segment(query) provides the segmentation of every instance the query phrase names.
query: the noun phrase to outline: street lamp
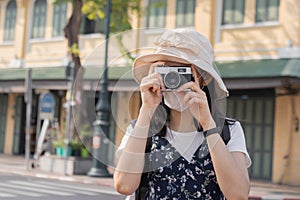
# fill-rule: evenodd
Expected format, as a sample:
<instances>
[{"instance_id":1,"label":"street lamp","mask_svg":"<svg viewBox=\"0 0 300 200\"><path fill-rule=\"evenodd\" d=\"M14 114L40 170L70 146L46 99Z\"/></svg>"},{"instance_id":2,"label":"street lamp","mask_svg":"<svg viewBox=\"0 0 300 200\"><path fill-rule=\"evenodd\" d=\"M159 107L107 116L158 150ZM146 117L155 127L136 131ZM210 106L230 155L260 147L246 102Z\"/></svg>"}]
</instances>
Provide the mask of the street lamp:
<instances>
[{"instance_id":1,"label":"street lamp","mask_svg":"<svg viewBox=\"0 0 300 200\"><path fill-rule=\"evenodd\" d=\"M108 141L107 136L109 132L110 120L110 108L108 86L108 66L107 62L108 58L108 44L110 28L110 20L111 0L107 0L106 11L106 29L105 36L106 34L105 52L104 67L102 76L100 84L101 86L98 97L98 101L96 107L96 120L93 124L94 128L93 139L93 162L92 167L88 173L88 176L97 177L106 177L111 176L108 171L105 165L98 160L101 158L102 162L107 163L108 147Z\"/></svg>"},{"instance_id":2,"label":"street lamp","mask_svg":"<svg viewBox=\"0 0 300 200\"><path fill-rule=\"evenodd\" d=\"M72 85L74 78L73 79L74 74L74 70L75 66L73 61L71 62L69 62L66 68L66 72L65 70L67 82L67 87L66 102L64 106L66 109L66 127L64 145L65 145L64 165L64 175L67 175L68 173L68 168L67 170L68 162L69 147L70 135L70 129L71 111L71 107L73 104L73 93L72 95L73 89L73 85Z\"/></svg>"}]
</instances>

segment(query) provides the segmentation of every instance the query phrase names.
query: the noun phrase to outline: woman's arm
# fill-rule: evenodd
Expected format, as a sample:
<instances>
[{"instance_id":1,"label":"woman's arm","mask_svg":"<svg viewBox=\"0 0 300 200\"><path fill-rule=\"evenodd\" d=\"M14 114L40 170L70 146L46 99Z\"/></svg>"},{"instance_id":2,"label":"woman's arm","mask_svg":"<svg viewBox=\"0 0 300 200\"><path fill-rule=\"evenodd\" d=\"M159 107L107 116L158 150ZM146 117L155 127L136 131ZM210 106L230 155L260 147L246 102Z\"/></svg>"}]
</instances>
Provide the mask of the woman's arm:
<instances>
[{"instance_id":1,"label":"woman's arm","mask_svg":"<svg viewBox=\"0 0 300 200\"><path fill-rule=\"evenodd\" d=\"M246 158L244 154L236 152L234 153L229 153L220 135L218 134L213 134L208 136L207 137L207 142L209 146L211 156L218 182L223 193L227 199L231 200L248 199L249 189L250 191L250 186L246 163ZM190 82L185 84L178 89L178 91L182 91L188 88L193 90L187 93L184 98L184 102L190 106L190 110L192 114L198 121L203 128L203 130L207 130L217 127L211 115L206 95L204 91L199 88L199 83L196 78L196 82Z\"/></svg>"},{"instance_id":2,"label":"woman's arm","mask_svg":"<svg viewBox=\"0 0 300 200\"><path fill-rule=\"evenodd\" d=\"M137 121L134 128L132 133L129 138L126 145L121 154L117 162L117 166L114 175L114 185L117 191L122 194L129 195L133 193L137 189L139 185L144 166L144 160L145 148L147 140L150 123L153 114L156 108L160 103L162 99L161 89L165 89L164 88L161 75L158 73L153 73L155 66L161 64L158 62L150 66L150 68L148 76L144 77L141 82L140 87L142 103Z\"/></svg>"},{"instance_id":3,"label":"woman's arm","mask_svg":"<svg viewBox=\"0 0 300 200\"><path fill-rule=\"evenodd\" d=\"M114 185L117 191L122 194L129 195L131 194L138 188L143 170L144 164L144 157L145 149L148 133L150 121L149 113L151 110L142 107L140 110L140 114L138 118L135 126L132 133L129 138L123 150L118 159L116 168L114 174Z\"/></svg>"},{"instance_id":4,"label":"woman's arm","mask_svg":"<svg viewBox=\"0 0 300 200\"><path fill-rule=\"evenodd\" d=\"M207 137L207 143L208 143L212 160L216 174L218 183L223 193L228 200L234 199L235 200L244 199L248 199L249 192L250 188L249 178L246 163L246 155L241 152L234 152L230 153L227 149L222 139L219 134L212 134ZM213 122L210 124L214 124Z\"/></svg>"}]
</instances>

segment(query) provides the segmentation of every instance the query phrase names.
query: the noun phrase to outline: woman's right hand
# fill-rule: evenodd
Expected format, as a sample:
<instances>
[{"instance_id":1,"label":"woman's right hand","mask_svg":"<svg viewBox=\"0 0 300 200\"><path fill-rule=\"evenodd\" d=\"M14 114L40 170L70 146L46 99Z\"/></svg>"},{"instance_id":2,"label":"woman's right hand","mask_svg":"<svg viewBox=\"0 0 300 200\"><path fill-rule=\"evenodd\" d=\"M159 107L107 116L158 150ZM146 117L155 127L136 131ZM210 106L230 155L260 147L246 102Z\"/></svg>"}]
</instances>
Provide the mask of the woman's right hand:
<instances>
[{"instance_id":1,"label":"woman's right hand","mask_svg":"<svg viewBox=\"0 0 300 200\"><path fill-rule=\"evenodd\" d=\"M141 81L140 85L140 89L142 101L142 106L145 108L151 109L155 108L159 105L162 100L162 95L161 91L165 88L162 78L161 74L154 72L155 67L159 65L161 65L164 63L157 62L153 64L150 67L148 75L144 77Z\"/></svg>"}]
</instances>

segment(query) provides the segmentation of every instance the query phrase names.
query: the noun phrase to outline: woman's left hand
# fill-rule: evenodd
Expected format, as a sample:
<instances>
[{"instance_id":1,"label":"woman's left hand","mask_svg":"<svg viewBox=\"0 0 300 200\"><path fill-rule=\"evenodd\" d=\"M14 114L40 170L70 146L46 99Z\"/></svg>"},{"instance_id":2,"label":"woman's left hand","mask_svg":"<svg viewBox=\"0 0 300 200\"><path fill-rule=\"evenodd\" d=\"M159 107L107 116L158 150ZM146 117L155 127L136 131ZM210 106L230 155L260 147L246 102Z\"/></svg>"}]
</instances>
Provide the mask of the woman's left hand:
<instances>
[{"instance_id":1,"label":"woman's left hand","mask_svg":"<svg viewBox=\"0 0 300 200\"><path fill-rule=\"evenodd\" d=\"M199 85L195 82L189 82L184 84L175 91L180 92L187 91L184 97L183 102L184 100L184 104L188 105L191 112L195 119L197 119L204 130L207 130L215 127L216 126L214 121L211 115L208 102L206 95L204 91L200 89ZM188 91L189 89L192 91Z\"/></svg>"}]
</instances>

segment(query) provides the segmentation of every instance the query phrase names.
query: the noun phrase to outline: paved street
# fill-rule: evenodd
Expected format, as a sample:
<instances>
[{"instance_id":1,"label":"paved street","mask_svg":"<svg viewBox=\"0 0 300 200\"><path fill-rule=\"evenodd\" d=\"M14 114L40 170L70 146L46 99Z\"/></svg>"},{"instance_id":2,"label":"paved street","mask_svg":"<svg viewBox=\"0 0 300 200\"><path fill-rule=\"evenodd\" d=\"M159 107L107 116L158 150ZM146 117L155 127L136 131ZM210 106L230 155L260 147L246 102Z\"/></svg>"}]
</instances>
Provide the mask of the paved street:
<instances>
[{"instance_id":1,"label":"paved street","mask_svg":"<svg viewBox=\"0 0 300 200\"><path fill-rule=\"evenodd\" d=\"M65 176L60 174L50 173L44 172L38 169L25 170L25 160L23 156L16 156L0 154L0 200L35 200L39 199L52 200L74 200L78 199L91 200L102 200L119 199L125 200L125 197L119 195L114 191L113 184L113 180L110 176L109 178L91 177L84 175ZM281 185L264 182L251 181L251 189L249 197L249 200L300 200L300 187L285 185Z\"/></svg>"},{"instance_id":2,"label":"paved street","mask_svg":"<svg viewBox=\"0 0 300 200\"><path fill-rule=\"evenodd\" d=\"M18 175L8 175L0 172L0 200L33 200L37 199L50 200L72 200L82 199L89 200L123 200L126 198L120 195L110 187L92 185L90 184L75 183L62 181L45 179L41 178L29 177Z\"/></svg>"}]
</instances>

